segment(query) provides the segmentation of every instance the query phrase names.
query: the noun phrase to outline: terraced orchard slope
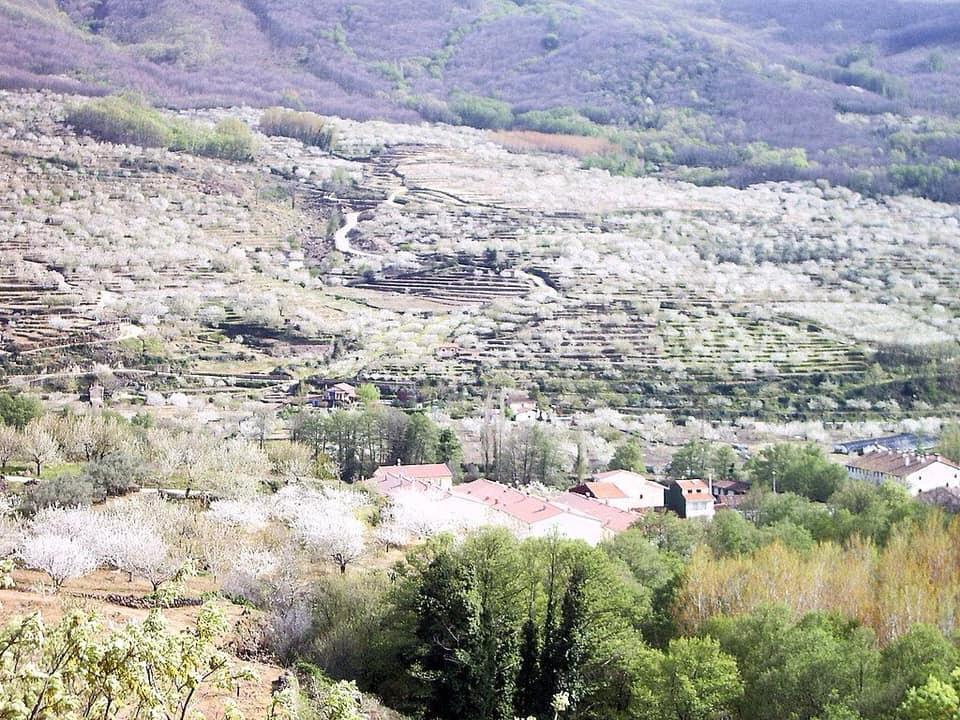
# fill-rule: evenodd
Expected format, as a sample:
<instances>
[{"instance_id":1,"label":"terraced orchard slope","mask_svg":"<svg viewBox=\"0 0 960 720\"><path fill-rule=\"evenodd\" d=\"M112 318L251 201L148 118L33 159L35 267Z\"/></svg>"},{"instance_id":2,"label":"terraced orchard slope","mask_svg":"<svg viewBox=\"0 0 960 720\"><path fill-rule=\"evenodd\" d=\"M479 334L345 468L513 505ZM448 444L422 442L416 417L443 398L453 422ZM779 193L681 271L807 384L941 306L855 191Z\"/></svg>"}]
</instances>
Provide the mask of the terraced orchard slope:
<instances>
[{"instance_id":1,"label":"terraced orchard slope","mask_svg":"<svg viewBox=\"0 0 960 720\"><path fill-rule=\"evenodd\" d=\"M0 250L5 274L0 290L0 348L8 374L35 374L103 361L163 371L182 388L218 386L225 392L285 393L296 379L309 376L368 379L389 388L415 383L421 398L483 396L489 383L535 384L562 406L607 405L700 414L844 415L951 404L956 396L956 343L960 335L960 297L955 269L960 250L960 209L906 196L877 201L823 184L765 184L742 190L613 177L603 170L582 170L572 158L509 152L484 131L330 119L338 139L334 154L258 133L254 162L234 163L153 149L111 145L76 136L61 120L67 99L37 94L0 94ZM233 115L255 128L259 112L238 109L192 113L194 121L212 123Z\"/></svg>"}]
</instances>

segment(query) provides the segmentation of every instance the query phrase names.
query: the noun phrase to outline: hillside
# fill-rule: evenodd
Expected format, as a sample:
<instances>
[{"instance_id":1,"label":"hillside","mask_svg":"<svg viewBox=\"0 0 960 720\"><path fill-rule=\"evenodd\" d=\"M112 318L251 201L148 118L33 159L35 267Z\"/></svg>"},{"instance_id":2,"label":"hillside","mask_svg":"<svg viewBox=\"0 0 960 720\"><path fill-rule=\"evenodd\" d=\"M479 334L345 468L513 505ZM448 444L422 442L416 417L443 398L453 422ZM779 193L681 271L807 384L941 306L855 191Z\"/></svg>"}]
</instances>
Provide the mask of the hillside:
<instances>
[{"instance_id":1,"label":"hillside","mask_svg":"<svg viewBox=\"0 0 960 720\"><path fill-rule=\"evenodd\" d=\"M200 126L225 118L244 121L254 132L253 160L239 163L166 150L105 143L77 134L63 120L76 99L7 92L0 96L0 167L7 189L0 199L0 250L10 261L3 274L0 358L9 377L83 373L103 362L165 390L263 393L277 401L300 379L307 394L325 378L376 381L387 393L476 404L502 382L537 388L561 408L613 407L707 417L833 418L950 411L957 396L956 344L960 331L956 273L958 209L909 196L877 200L825 184L764 184L745 189L695 187L663 179L615 177L563 155L519 152L516 133L328 119L337 139L336 154L257 132L259 112L237 109L182 114Z\"/></svg>"},{"instance_id":2,"label":"hillside","mask_svg":"<svg viewBox=\"0 0 960 720\"><path fill-rule=\"evenodd\" d=\"M826 178L872 194L906 191L945 201L960 198L957 164L960 159L960 56L960 5L950 2L867 2L860 0L691 2L481 0L379 3L288 0L169 0L147 4L137 0L3 1L0 5L0 82L7 86L44 86L96 94L130 87L171 106L281 103L356 119L426 120L612 136L616 149L592 161L628 174L658 172L706 184L742 185L764 180Z\"/></svg>"}]
</instances>

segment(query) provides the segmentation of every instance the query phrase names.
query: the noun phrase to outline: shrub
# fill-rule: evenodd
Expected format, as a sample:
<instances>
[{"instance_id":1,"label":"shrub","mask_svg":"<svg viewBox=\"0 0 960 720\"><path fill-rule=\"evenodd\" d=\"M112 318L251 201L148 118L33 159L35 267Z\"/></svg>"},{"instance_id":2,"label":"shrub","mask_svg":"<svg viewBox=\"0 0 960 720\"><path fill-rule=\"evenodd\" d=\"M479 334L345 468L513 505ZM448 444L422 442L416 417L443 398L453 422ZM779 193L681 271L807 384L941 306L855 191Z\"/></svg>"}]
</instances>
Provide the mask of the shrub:
<instances>
[{"instance_id":1,"label":"shrub","mask_svg":"<svg viewBox=\"0 0 960 720\"><path fill-rule=\"evenodd\" d=\"M600 128L591 120L570 108L554 108L549 110L537 110L526 112L516 117L516 126L540 132L590 136L599 134Z\"/></svg>"},{"instance_id":2,"label":"shrub","mask_svg":"<svg viewBox=\"0 0 960 720\"><path fill-rule=\"evenodd\" d=\"M201 125L180 119L166 117L134 95L122 95L95 99L68 111L67 121L77 132L89 135L103 141L137 145L145 147L164 147L171 150L224 159L245 161L252 159L254 146L253 137L248 127L237 119L229 118L220 122L212 131Z\"/></svg>"},{"instance_id":3,"label":"shrub","mask_svg":"<svg viewBox=\"0 0 960 720\"><path fill-rule=\"evenodd\" d=\"M278 136L287 137L299 140L305 144L329 150L333 147L334 134L332 128L328 127L322 117L313 113L273 108L265 111L261 117L259 124L260 131L269 136Z\"/></svg>"},{"instance_id":4,"label":"shrub","mask_svg":"<svg viewBox=\"0 0 960 720\"><path fill-rule=\"evenodd\" d=\"M491 98L468 95L461 95L452 102L451 110L459 117L462 124L482 129L502 129L512 125L514 118L509 105L503 102Z\"/></svg>"},{"instance_id":5,"label":"shrub","mask_svg":"<svg viewBox=\"0 0 960 720\"><path fill-rule=\"evenodd\" d=\"M195 151L198 154L210 157L239 161L248 161L253 159L254 145L253 136L248 126L240 120L233 118L228 118L223 120L216 125L212 134L200 135L203 139Z\"/></svg>"},{"instance_id":6,"label":"shrub","mask_svg":"<svg viewBox=\"0 0 960 720\"><path fill-rule=\"evenodd\" d=\"M65 508L91 505L95 500L102 499L102 495L95 487L92 481L86 477L73 475L64 475L49 480L39 481L26 487L21 500L20 511L26 515L32 515L42 509L49 507L56 507Z\"/></svg>"},{"instance_id":7,"label":"shrub","mask_svg":"<svg viewBox=\"0 0 960 720\"><path fill-rule=\"evenodd\" d=\"M405 101L405 105L416 112L426 121L431 122L450 124L457 124L460 120L449 107L446 102L431 96L410 96Z\"/></svg>"},{"instance_id":8,"label":"shrub","mask_svg":"<svg viewBox=\"0 0 960 720\"><path fill-rule=\"evenodd\" d=\"M139 488L147 478L142 461L124 452L115 452L107 455L101 459L87 464L81 477L90 483L97 495L116 496L126 494Z\"/></svg>"},{"instance_id":9,"label":"shrub","mask_svg":"<svg viewBox=\"0 0 960 720\"><path fill-rule=\"evenodd\" d=\"M147 147L167 147L173 138L170 125L159 112L145 105L141 100L131 95L101 97L69 110L67 121L78 132L86 134L108 142L131 144Z\"/></svg>"}]
</instances>

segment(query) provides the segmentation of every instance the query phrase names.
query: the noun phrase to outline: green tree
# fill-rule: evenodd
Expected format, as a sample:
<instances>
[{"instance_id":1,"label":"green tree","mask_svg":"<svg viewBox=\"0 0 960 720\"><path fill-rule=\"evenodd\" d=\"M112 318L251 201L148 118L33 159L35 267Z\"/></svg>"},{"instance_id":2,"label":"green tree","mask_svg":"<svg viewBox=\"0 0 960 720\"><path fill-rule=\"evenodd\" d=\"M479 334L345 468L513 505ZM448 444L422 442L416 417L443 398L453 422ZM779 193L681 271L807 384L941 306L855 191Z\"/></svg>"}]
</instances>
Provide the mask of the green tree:
<instances>
[{"instance_id":1,"label":"green tree","mask_svg":"<svg viewBox=\"0 0 960 720\"><path fill-rule=\"evenodd\" d=\"M4 392L0 395L0 420L6 425L22 430L34 419L40 416L43 411L42 405L39 399L33 396L22 393L13 394Z\"/></svg>"},{"instance_id":2,"label":"green tree","mask_svg":"<svg viewBox=\"0 0 960 720\"><path fill-rule=\"evenodd\" d=\"M250 672L240 672L217 646L228 628L222 613L210 606L203 606L194 625L178 632L169 630L161 615L154 611L142 622L130 622L116 629L108 629L97 615L72 609L57 625L46 628L38 613L11 622L0 633L0 684L4 688L0 702L0 716L12 718L56 718L60 720L79 720L90 717L111 720L134 717L179 718L196 717L195 705L202 692L211 688L232 689L242 679L251 680ZM228 716L237 717L235 707Z\"/></svg>"},{"instance_id":3,"label":"green tree","mask_svg":"<svg viewBox=\"0 0 960 720\"><path fill-rule=\"evenodd\" d=\"M955 462L960 462L960 424L952 423L943 428L938 445L938 452ZM2 409L0 409L0 414L2 414Z\"/></svg>"},{"instance_id":4,"label":"green tree","mask_svg":"<svg viewBox=\"0 0 960 720\"><path fill-rule=\"evenodd\" d=\"M676 635L676 626L672 611L675 596L683 577L685 562L683 558L671 552L659 549L644 533L644 529L632 528L617 535L610 541L600 547L610 557L623 564L639 587L643 589L644 599L640 602L650 608L639 626L645 640L656 647L664 647Z\"/></svg>"},{"instance_id":5,"label":"green tree","mask_svg":"<svg viewBox=\"0 0 960 720\"><path fill-rule=\"evenodd\" d=\"M539 699L540 657L541 651L539 629L535 620L531 613L524 623L521 631L520 652L520 660L517 675L514 702L514 716L520 718L527 718L534 715L539 707Z\"/></svg>"},{"instance_id":6,"label":"green tree","mask_svg":"<svg viewBox=\"0 0 960 720\"><path fill-rule=\"evenodd\" d=\"M834 539L841 541L856 535L874 540L878 544L885 544L892 530L903 521L920 518L926 507L915 502L904 487L890 482L878 486L865 482L847 481L830 499L830 504L833 508Z\"/></svg>"},{"instance_id":7,"label":"green tree","mask_svg":"<svg viewBox=\"0 0 960 720\"><path fill-rule=\"evenodd\" d=\"M921 687L910 688L898 714L905 720L960 720L960 695L955 687L958 683L957 671L955 670L950 682L941 680L932 675Z\"/></svg>"},{"instance_id":8,"label":"green tree","mask_svg":"<svg viewBox=\"0 0 960 720\"><path fill-rule=\"evenodd\" d=\"M737 475L736 460L736 455L729 446L716 444L704 441L692 441L679 450L672 458L670 468L670 475L674 478L695 478L720 480L735 479Z\"/></svg>"},{"instance_id":9,"label":"green tree","mask_svg":"<svg viewBox=\"0 0 960 720\"><path fill-rule=\"evenodd\" d=\"M438 430L436 424L423 413L414 413L410 418L405 431L403 452L402 456L404 464L420 464L433 462L437 459L438 437Z\"/></svg>"},{"instance_id":10,"label":"green tree","mask_svg":"<svg viewBox=\"0 0 960 720\"><path fill-rule=\"evenodd\" d=\"M571 703L567 714L595 717L621 717L633 703L632 683L643 665L637 660L644 647L637 631L649 608L623 565L599 549L557 538L517 541L502 529L479 531L458 545L440 537L414 550L395 570L396 580L370 668L371 686L388 704L414 716L510 719L518 712L541 718L553 718L551 703L556 694L564 692Z\"/></svg>"},{"instance_id":11,"label":"green tree","mask_svg":"<svg viewBox=\"0 0 960 720\"><path fill-rule=\"evenodd\" d=\"M719 642L712 637L699 638L679 638L671 641L660 663L659 678L660 686L657 693L659 716L665 720L709 720L731 710L743 692L743 683L740 677L735 659L721 651Z\"/></svg>"},{"instance_id":12,"label":"green tree","mask_svg":"<svg viewBox=\"0 0 960 720\"><path fill-rule=\"evenodd\" d=\"M611 460L608 466L609 470L625 470L642 474L645 470L645 461L643 449L639 443L631 438L617 447Z\"/></svg>"},{"instance_id":13,"label":"green tree","mask_svg":"<svg viewBox=\"0 0 960 720\"><path fill-rule=\"evenodd\" d=\"M416 635L418 645L415 675L426 682L427 692L425 714L432 718L477 718L481 720L498 720L512 717L516 673L519 620L514 600L520 573L516 540L505 531L492 530L475 535L457 552L447 548L441 549L429 564L419 580Z\"/></svg>"},{"instance_id":14,"label":"green tree","mask_svg":"<svg viewBox=\"0 0 960 720\"><path fill-rule=\"evenodd\" d=\"M461 472L462 456L462 448L459 439L453 429L449 427L445 427L440 429L438 436L437 447L437 461L448 464L455 477L459 477Z\"/></svg>"},{"instance_id":15,"label":"green tree","mask_svg":"<svg viewBox=\"0 0 960 720\"><path fill-rule=\"evenodd\" d=\"M415 676L425 681L428 691L424 704L427 717L439 720L479 717L475 693L477 682L473 662L478 638L479 612L473 590L474 579L469 569L457 559L451 551L443 550L430 563L423 575L418 594L416 637L419 643L416 664L413 669Z\"/></svg>"},{"instance_id":16,"label":"green tree","mask_svg":"<svg viewBox=\"0 0 960 720\"><path fill-rule=\"evenodd\" d=\"M566 694L573 709L583 698L583 680L581 674L586 655L585 638L587 620L586 600L584 590L587 572L584 566L578 563L572 569L562 598L559 622L557 628L547 628L548 639L543 648L540 663L544 699L548 700L561 693Z\"/></svg>"},{"instance_id":17,"label":"green tree","mask_svg":"<svg viewBox=\"0 0 960 720\"><path fill-rule=\"evenodd\" d=\"M717 555L739 555L748 553L760 546L762 539L762 534L753 523L745 519L741 513L728 510L720 510L706 529L706 539L709 546Z\"/></svg>"},{"instance_id":18,"label":"green tree","mask_svg":"<svg viewBox=\"0 0 960 720\"><path fill-rule=\"evenodd\" d=\"M847 474L844 468L830 461L815 444L804 444L782 443L766 447L747 463L747 471L754 484L781 492L792 492L816 501L825 502L843 485L847 478Z\"/></svg>"},{"instance_id":19,"label":"green tree","mask_svg":"<svg viewBox=\"0 0 960 720\"><path fill-rule=\"evenodd\" d=\"M701 523L692 523L681 519L672 513L644 513L633 525L642 535L652 542L655 547L680 558L687 558L692 554L693 550L703 539L704 527Z\"/></svg>"},{"instance_id":20,"label":"green tree","mask_svg":"<svg viewBox=\"0 0 960 720\"><path fill-rule=\"evenodd\" d=\"M852 621L820 613L811 613L795 622L785 608L762 608L748 615L719 618L707 624L705 633L718 639L723 650L736 658L744 683L744 694L739 706L740 715L746 720L780 720L786 717L804 720L819 718L832 706L842 705L857 712L869 698L871 678L875 677L878 655L872 634Z\"/></svg>"},{"instance_id":21,"label":"green tree","mask_svg":"<svg viewBox=\"0 0 960 720\"><path fill-rule=\"evenodd\" d=\"M923 624L917 624L882 650L878 670L880 693L875 703L874 714L879 715L888 714L902 704L911 688L922 686L930 677L945 682L950 682L952 671L960 660L960 656L954 644L935 627Z\"/></svg>"},{"instance_id":22,"label":"green tree","mask_svg":"<svg viewBox=\"0 0 960 720\"><path fill-rule=\"evenodd\" d=\"M357 400L365 407L371 407L378 404L381 397L379 389L374 385L369 383L365 383L357 386Z\"/></svg>"}]
</instances>

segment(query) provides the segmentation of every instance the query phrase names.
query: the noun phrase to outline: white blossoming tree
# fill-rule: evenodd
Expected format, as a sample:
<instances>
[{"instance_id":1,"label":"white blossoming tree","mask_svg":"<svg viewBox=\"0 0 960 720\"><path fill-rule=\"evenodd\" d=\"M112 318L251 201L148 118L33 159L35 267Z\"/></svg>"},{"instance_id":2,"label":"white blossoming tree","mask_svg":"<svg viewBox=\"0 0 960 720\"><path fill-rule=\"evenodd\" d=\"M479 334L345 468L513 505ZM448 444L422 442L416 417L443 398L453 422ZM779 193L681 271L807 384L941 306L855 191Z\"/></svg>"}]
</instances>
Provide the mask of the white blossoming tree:
<instances>
[{"instance_id":1,"label":"white blossoming tree","mask_svg":"<svg viewBox=\"0 0 960 720\"><path fill-rule=\"evenodd\" d=\"M81 577L94 571L98 565L97 557L79 540L58 535L43 534L29 536L24 542L18 554L26 566L45 572L49 575L57 593L67 581Z\"/></svg>"}]
</instances>

